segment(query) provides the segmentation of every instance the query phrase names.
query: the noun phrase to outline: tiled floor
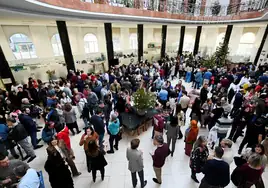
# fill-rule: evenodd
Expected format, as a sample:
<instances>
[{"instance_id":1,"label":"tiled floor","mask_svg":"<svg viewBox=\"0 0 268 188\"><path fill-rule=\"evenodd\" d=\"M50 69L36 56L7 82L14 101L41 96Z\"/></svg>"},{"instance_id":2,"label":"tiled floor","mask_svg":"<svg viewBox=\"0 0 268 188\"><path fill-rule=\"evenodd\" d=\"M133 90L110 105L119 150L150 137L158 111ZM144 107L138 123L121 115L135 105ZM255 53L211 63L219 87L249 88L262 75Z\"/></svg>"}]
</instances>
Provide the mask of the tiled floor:
<instances>
[{"instance_id":1,"label":"tiled floor","mask_svg":"<svg viewBox=\"0 0 268 188\"><path fill-rule=\"evenodd\" d=\"M105 169L105 181L100 181L100 173L98 175L96 183L93 183L91 175L87 171L86 167L85 154L82 147L78 145L82 133L79 135L71 136L71 144L76 157L75 162L77 167L82 174L81 176L74 178L75 188L131 188L132 186L130 173L128 170L126 155L126 148L129 146L130 140L135 137L126 136L125 134L119 144L119 151L116 151L115 154L106 154L105 157L108 163ZM184 154L184 144L183 140L178 140L176 144L176 149L173 158L169 156L166 161L166 163L163 168L163 182L160 186L155 184L152 180L154 173L152 166L152 160L149 154L149 152L155 149L152 142L151 137L152 128L151 128L137 137L141 140L140 148L143 152L145 169L144 167L145 179L149 181L146 187L151 188L157 187L170 188L197 188L199 185L193 182L190 177L189 157ZM44 169L44 165L47 156L45 146L40 149L36 150L37 157L34 161L30 163L30 167L43 171L46 187L46 188L50 187L47 174ZM264 183L268 186L268 171L263 174ZM238 144L242 141L240 137L238 141L233 147L235 153L237 153ZM200 135L207 135L208 131L205 129L200 129ZM80 119L78 122L80 127L83 127L83 123ZM198 174L198 179L201 180L203 176L202 174ZM106 134L105 139L107 145L108 142L108 137ZM231 171L234 169L235 165L231 164ZM189 125L189 118L187 118L186 125ZM189 84L185 84L187 88L191 88ZM228 187L234 187L231 182ZM184 133L185 128L184 126L183 131ZM139 183L137 187L141 185ZM190 110L188 112L188 117Z\"/></svg>"}]
</instances>

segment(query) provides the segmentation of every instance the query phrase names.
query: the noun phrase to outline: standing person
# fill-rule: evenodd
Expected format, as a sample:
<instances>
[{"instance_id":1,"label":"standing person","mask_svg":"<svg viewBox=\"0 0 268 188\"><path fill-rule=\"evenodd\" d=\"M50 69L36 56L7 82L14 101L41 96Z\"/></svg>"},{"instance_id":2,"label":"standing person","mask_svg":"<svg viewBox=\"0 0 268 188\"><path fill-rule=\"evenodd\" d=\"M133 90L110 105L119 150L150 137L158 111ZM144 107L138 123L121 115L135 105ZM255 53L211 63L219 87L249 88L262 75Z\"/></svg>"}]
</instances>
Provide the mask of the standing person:
<instances>
[{"instance_id":1,"label":"standing person","mask_svg":"<svg viewBox=\"0 0 268 188\"><path fill-rule=\"evenodd\" d=\"M195 84L194 88L197 89L199 89L201 85L203 80L202 77L202 73L200 69L198 69L196 74L195 75L195 79L194 77Z\"/></svg>"},{"instance_id":2,"label":"standing person","mask_svg":"<svg viewBox=\"0 0 268 188\"><path fill-rule=\"evenodd\" d=\"M190 114L191 120L196 120L198 124L198 121L201 121L201 100L198 98L196 98L192 106L192 110Z\"/></svg>"},{"instance_id":3,"label":"standing person","mask_svg":"<svg viewBox=\"0 0 268 188\"><path fill-rule=\"evenodd\" d=\"M195 120L191 120L189 128L186 129L185 134L185 154L188 156L190 156L193 146L194 143L196 142L199 130L198 126L197 125L197 121Z\"/></svg>"},{"instance_id":4,"label":"standing person","mask_svg":"<svg viewBox=\"0 0 268 188\"><path fill-rule=\"evenodd\" d=\"M172 147L171 152L171 156L172 158L175 150L176 141L177 139L177 135L179 134L178 122L178 118L177 120L176 114L172 115L170 117L170 122L167 127L167 143L168 147L170 147L171 139L172 141ZM176 113L176 110L175 111Z\"/></svg>"},{"instance_id":5,"label":"standing person","mask_svg":"<svg viewBox=\"0 0 268 188\"><path fill-rule=\"evenodd\" d=\"M164 109L166 109L166 105L168 98L168 92L165 87L166 86L162 86L162 87L159 93L158 94L159 101L163 106Z\"/></svg>"},{"instance_id":6,"label":"standing person","mask_svg":"<svg viewBox=\"0 0 268 188\"><path fill-rule=\"evenodd\" d=\"M119 119L118 119L116 114L112 114L111 117L111 119L109 123L108 128L110 135L109 139L110 149L110 150L106 152L109 154L114 153L114 149L113 149L114 147L117 151L118 149L119 135L120 127L120 123ZM113 145L114 141L115 139L115 145Z\"/></svg>"},{"instance_id":7,"label":"standing person","mask_svg":"<svg viewBox=\"0 0 268 188\"><path fill-rule=\"evenodd\" d=\"M80 140L79 145L84 147L84 150L86 155L86 159L88 172L91 172L91 161L90 161L88 156L87 155L88 147L88 143L91 141L96 141L94 142L98 143L99 136L94 130L92 126L90 126L85 128L85 134L82 135Z\"/></svg>"},{"instance_id":8,"label":"standing person","mask_svg":"<svg viewBox=\"0 0 268 188\"><path fill-rule=\"evenodd\" d=\"M110 90L112 93L114 100L115 104L116 103L118 98L118 94L120 93L121 89L121 87L116 78L114 81L110 86Z\"/></svg>"},{"instance_id":9,"label":"standing person","mask_svg":"<svg viewBox=\"0 0 268 188\"><path fill-rule=\"evenodd\" d=\"M228 114L230 113L227 112L223 112L223 113L222 117L217 120L215 126L217 130L217 136L219 139L219 143L220 145L221 140L225 138L226 137L228 132L232 125L233 121L232 119L228 118Z\"/></svg>"},{"instance_id":10,"label":"standing person","mask_svg":"<svg viewBox=\"0 0 268 188\"><path fill-rule=\"evenodd\" d=\"M64 107L63 115L66 123L66 125L70 131L71 131L74 136L75 134L75 133L73 129L75 128L77 132L78 135L81 132L78 127L77 123L77 119L75 109L71 107L73 106L70 104L66 104Z\"/></svg>"},{"instance_id":11,"label":"standing person","mask_svg":"<svg viewBox=\"0 0 268 188\"><path fill-rule=\"evenodd\" d=\"M243 89L241 89L235 94L234 98L235 97L233 104L233 107L231 111L231 117L235 111L236 111L242 106L243 102Z\"/></svg>"},{"instance_id":12,"label":"standing person","mask_svg":"<svg viewBox=\"0 0 268 188\"><path fill-rule=\"evenodd\" d=\"M96 131L99 136L99 143L98 141L100 148L100 149L102 152L104 147L103 144L103 140L105 132L105 125L102 118L102 113L101 109L97 109L96 112L96 114L91 117L91 121L89 122L91 122L93 126L95 131Z\"/></svg>"},{"instance_id":13,"label":"standing person","mask_svg":"<svg viewBox=\"0 0 268 188\"><path fill-rule=\"evenodd\" d=\"M210 115L213 109L213 104L211 99L207 99L205 103L202 105L201 110L201 128L204 127L206 127L209 122L210 118Z\"/></svg>"},{"instance_id":14,"label":"standing person","mask_svg":"<svg viewBox=\"0 0 268 188\"><path fill-rule=\"evenodd\" d=\"M97 106L98 106L98 102L99 100L95 92L93 92L90 88L88 91L87 105L88 104L90 110L90 114L93 115L95 110L96 110Z\"/></svg>"},{"instance_id":15,"label":"standing person","mask_svg":"<svg viewBox=\"0 0 268 188\"><path fill-rule=\"evenodd\" d=\"M33 120L28 114L27 116L26 109L23 109L22 111L23 113L18 116L20 122L24 127L31 139L31 142L35 150L36 149L40 148L44 145L38 145L38 144L41 140L42 139L37 139L37 127L35 121L33 121Z\"/></svg>"},{"instance_id":16,"label":"standing person","mask_svg":"<svg viewBox=\"0 0 268 188\"><path fill-rule=\"evenodd\" d=\"M132 183L133 187L136 187L137 183L137 179L136 175L137 171L140 179L141 185L142 188L146 186L147 182L147 180L144 180L144 174L143 167L144 169L143 158L143 153L140 149L139 151L138 149L140 142L140 140L138 139L133 139L131 142L131 147L129 148L127 148L127 152L126 155L128 162L128 169L130 170L132 179Z\"/></svg>"},{"instance_id":17,"label":"standing person","mask_svg":"<svg viewBox=\"0 0 268 188\"><path fill-rule=\"evenodd\" d=\"M220 142L220 146L223 148L224 152L224 155L222 157L223 161L227 162L229 165L233 162L234 158L234 154L232 148L232 144L234 143L230 140L228 139L224 139Z\"/></svg>"},{"instance_id":18,"label":"standing person","mask_svg":"<svg viewBox=\"0 0 268 188\"><path fill-rule=\"evenodd\" d=\"M183 90L182 92L182 96L178 102L180 103L178 104L181 104L182 111L184 112L184 116L186 117L186 113L189 105L190 103L190 99L187 95L187 92ZM187 118L184 118L184 123L186 119Z\"/></svg>"},{"instance_id":19,"label":"standing person","mask_svg":"<svg viewBox=\"0 0 268 188\"><path fill-rule=\"evenodd\" d=\"M67 93L63 92L62 92L60 100L60 104L63 106L68 103L71 104L72 101L70 97L65 94Z\"/></svg>"},{"instance_id":20,"label":"standing person","mask_svg":"<svg viewBox=\"0 0 268 188\"><path fill-rule=\"evenodd\" d=\"M44 166L44 168L48 174L49 177L49 181L52 188L57 188L61 187L68 188L74 188L74 185L73 180L71 176L71 172L69 171L68 167L65 162L60 153L55 147L48 147L47 150L48 156Z\"/></svg>"},{"instance_id":21,"label":"standing person","mask_svg":"<svg viewBox=\"0 0 268 188\"><path fill-rule=\"evenodd\" d=\"M12 141L13 140L21 146L25 151L27 155L24 159L24 160L28 159L27 163L28 163L35 159L36 157L35 153L31 145L28 141L28 134L26 130L25 129L22 124L18 123L14 118L8 118L7 120L7 124L10 130L9 131L9 138L10 136ZM12 148L13 150L15 149L13 148ZM15 151L14 152L15 154Z\"/></svg>"},{"instance_id":22,"label":"standing person","mask_svg":"<svg viewBox=\"0 0 268 188\"><path fill-rule=\"evenodd\" d=\"M88 155L90 162L91 160L91 166L93 181L94 183L96 180L96 174L97 170L100 170L102 182L104 180L105 170L105 168L104 168L107 164L107 163L104 157L103 153L98 146L96 142L96 141L91 140L90 142L89 140L88 146L87 157Z\"/></svg>"},{"instance_id":23,"label":"standing person","mask_svg":"<svg viewBox=\"0 0 268 188\"><path fill-rule=\"evenodd\" d=\"M208 98L208 91L209 93L208 89L208 85L209 84L205 83L202 88L200 92L200 96L201 104L202 105L205 103Z\"/></svg>"},{"instance_id":24,"label":"standing person","mask_svg":"<svg viewBox=\"0 0 268 188\"><path fill-rule=\"evenodd\" d=\"M16 167L15 167L13 171L17 178L20 180L18 186L17 184L17 188L28 188L26 187L35 188L39 188L40 186L40 181L39 176L36 170L35 170L24 165L20 165Z\"/></svg>"},{"instance_id":25,"label":"standing person","mask_svg":"<svg viewBox=\"0 0 268 188\"><path fill-rule=\"evenodd\" d=\"M156 178L153 178L153 181L158 184L161 184L162 182L162 167L164 166L166 157L170 154L170 151L168 145L165 143L162 135L156 135L154 138L154 145L158 147L157 148L154 153L155 154L151 154L153 161L153 166L156 176Z\"/></svg>"},{"instance_id":26,"label":"standing person","mask_svg":"<svg viewBox=\"0 0 268 188\"><path fill-rule=\"evenodd\" d=\"M199 136L197 140L194 144L193 150L192 150L190 158L191 177L196 183L199 183L198 179L196 177L196 173L200 173L206 162L208 157L209 153L208 149L206 145L207 145L207 141L205 137L203 136Z\"/></svg>"},{"instance_id":27,"label":"standing person","mask_svg":"<svg viewBox=\"0 0 268 188\"><path fill-rule=\"evenodd\" d=\"M233 184L239 188L249 188L255 184L255 185L258 184L260 179L263 172L262 165L262 158L259 154L255 153L251 155L248 160L248 163L243 164L243 165L238 167L232 172L231 177ZM264 186L265 185L261 186L264 187Z\"/></svg>"},{"instance_id":28,"label":"standing person","mask_svg":"<svg viewBox=\"0 0 268 188\"><path fill-rule=\"evenodd\" d=\"M69 83L67 83L63 89L63 91L68 97L72 99L73 95L71 89L70 90L71 84Z\"/></svg>"},{"instance_id":29,"label":"standing person","mask_svg":"<svg viewBox=\"0 0 268 188\"><path fill-rule=\"evenodd\" d=\"M217 102L216 107L216 108L212 110L211 115L211 120L209 124L208 125L209 131L214 125L215 127L215 125L217 121L222 115L224 111L224 110L221 105L221 102Z\"/></svg>"},{"instance_id":30,"label":"standing person","mask_svg":"<svg viewBox=\"0 0 268 188\"><path fill-rule=\"evenodd\" d=\"M54 122L46 122L44 129L42 131L42 139L45 143L49 144L53 139L54 136L56 136L56 132L54 128L55 124Z\"/></svg>"},{"instance_id":31,"label":"standing person","mask_svg":"<svg viewBox=\"0 0 268 188\"><path fill-rule=\"evenodd\" d=\"M214 155L213 159L207 161L202 170L202 173L205 175L200 184L199 188L207 188L211 187L216 188L222 188L227 186L230 182L230 177L229 166L226 162L222 160L222 157L224 153L224 150L220 147L216 147L214 151Z\"/></svg>"}]
</instances>

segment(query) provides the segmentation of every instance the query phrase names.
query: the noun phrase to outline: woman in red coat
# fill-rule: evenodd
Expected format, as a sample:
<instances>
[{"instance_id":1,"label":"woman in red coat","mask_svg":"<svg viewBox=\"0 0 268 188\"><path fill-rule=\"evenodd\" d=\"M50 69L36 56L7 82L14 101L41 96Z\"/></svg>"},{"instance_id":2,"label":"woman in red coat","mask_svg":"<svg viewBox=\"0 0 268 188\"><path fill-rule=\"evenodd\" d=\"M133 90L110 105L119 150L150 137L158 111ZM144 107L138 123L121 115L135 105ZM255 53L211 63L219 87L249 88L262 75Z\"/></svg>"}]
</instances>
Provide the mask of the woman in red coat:
<instances>
[{"instance_id":1,"label":"woman in red coat","mask_svg":"<svg viewBox=\"0 0 268 188\"><path fill-rule=\"evenodd\" d=\"M192 150L193 145L197 139L198 134L199 130L198 125L197 127L197 122L196 120L192 120L190 124L189 128L186 129L185 136L185 154L189 156L190 156L190 154Z\"/></svg>"},{"instance_id":2,"label":"woman in red coat","mask_svg":"<svg viewBox=\"0 0 268 188\"><path fill-rule=\"evenodd\" d=\"M70 151L72 154L74 158L73 152L71 148L71 144L69 134L69 130L67 126L63 126L65 127L62 129L58 128L60 127L55 127L57 134L56 136L58 140L63 140L66 145L67 149L70 150Z\"/></svg>"}]
</instances>

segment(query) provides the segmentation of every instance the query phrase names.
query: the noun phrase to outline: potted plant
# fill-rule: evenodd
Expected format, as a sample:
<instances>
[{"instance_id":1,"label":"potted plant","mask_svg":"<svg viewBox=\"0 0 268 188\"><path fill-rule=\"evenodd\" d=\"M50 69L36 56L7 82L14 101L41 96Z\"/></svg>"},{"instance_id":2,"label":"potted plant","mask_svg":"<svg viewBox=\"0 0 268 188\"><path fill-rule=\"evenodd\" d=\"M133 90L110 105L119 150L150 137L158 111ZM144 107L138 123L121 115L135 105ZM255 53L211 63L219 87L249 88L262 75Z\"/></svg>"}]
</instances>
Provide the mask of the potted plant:
<instances>
[{"instance_id":1,"label":"potted plant","mask_svg":"<svg viewBox=\"0 0 268 188\"><path fill-rule=\"evenodd\" d=\"M47 73L49 81L52 80L56 79L55 78L55 70L49 70L45 73Z\"/></svg>"},{"instance_id":2,"label":"potted plant","mask_svg":"<svg viewBox=\"0 0 268 188\"><path fill-rule=\"evenodd\" d=\"M155 107L156 97L156 95L155 94L151 92L147 92L142 88L140 89L139 89L133 94L133 98L134 106L136 109L138 115L145 115L147 112L147 110Z\"/></svg>"}]
</instances>

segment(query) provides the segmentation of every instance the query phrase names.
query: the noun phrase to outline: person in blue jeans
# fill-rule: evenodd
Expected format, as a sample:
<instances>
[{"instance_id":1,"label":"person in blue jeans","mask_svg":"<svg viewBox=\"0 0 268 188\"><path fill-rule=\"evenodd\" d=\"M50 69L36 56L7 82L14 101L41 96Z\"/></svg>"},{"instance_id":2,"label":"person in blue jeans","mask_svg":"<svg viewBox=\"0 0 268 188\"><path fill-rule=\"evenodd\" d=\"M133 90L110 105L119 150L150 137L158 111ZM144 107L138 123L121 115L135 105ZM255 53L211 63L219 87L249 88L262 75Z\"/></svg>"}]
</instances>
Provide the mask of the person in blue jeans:
<instances>
[{"instance_id":1,"label":"person in blue jeans","mask_svg":"<svg viewBox=\"0 0 268 188\"><path fill-rule=\"evenodd\" d=\"M105 132L105 125L103 120L102 115L103 114L101 109L97 108L96 111L96 113L92 116L90 121L93 126L95 131L96 131L99 136L99 146L101 150L102 151L104 152L103 140Z\"/></svg>"},{"instance_id":2,"label":"person in blue jeans","mask_svg":"<svg viewBox=\"0 0 268 188\"><path fill-rule=\"evenodd\" d=\"M110 154L113 153L114 153L114 149L113 149L114 147L117 151L118 150L118 146L119 140L118 136L120 128L120 122L116 114L112 114L111 117L111 119L108 126L108 129L110 133L109 142L110 146L110 150L106 152ZM114 141L115 139L115 145L113 145Z\"/></svg>"}]
</instances>

